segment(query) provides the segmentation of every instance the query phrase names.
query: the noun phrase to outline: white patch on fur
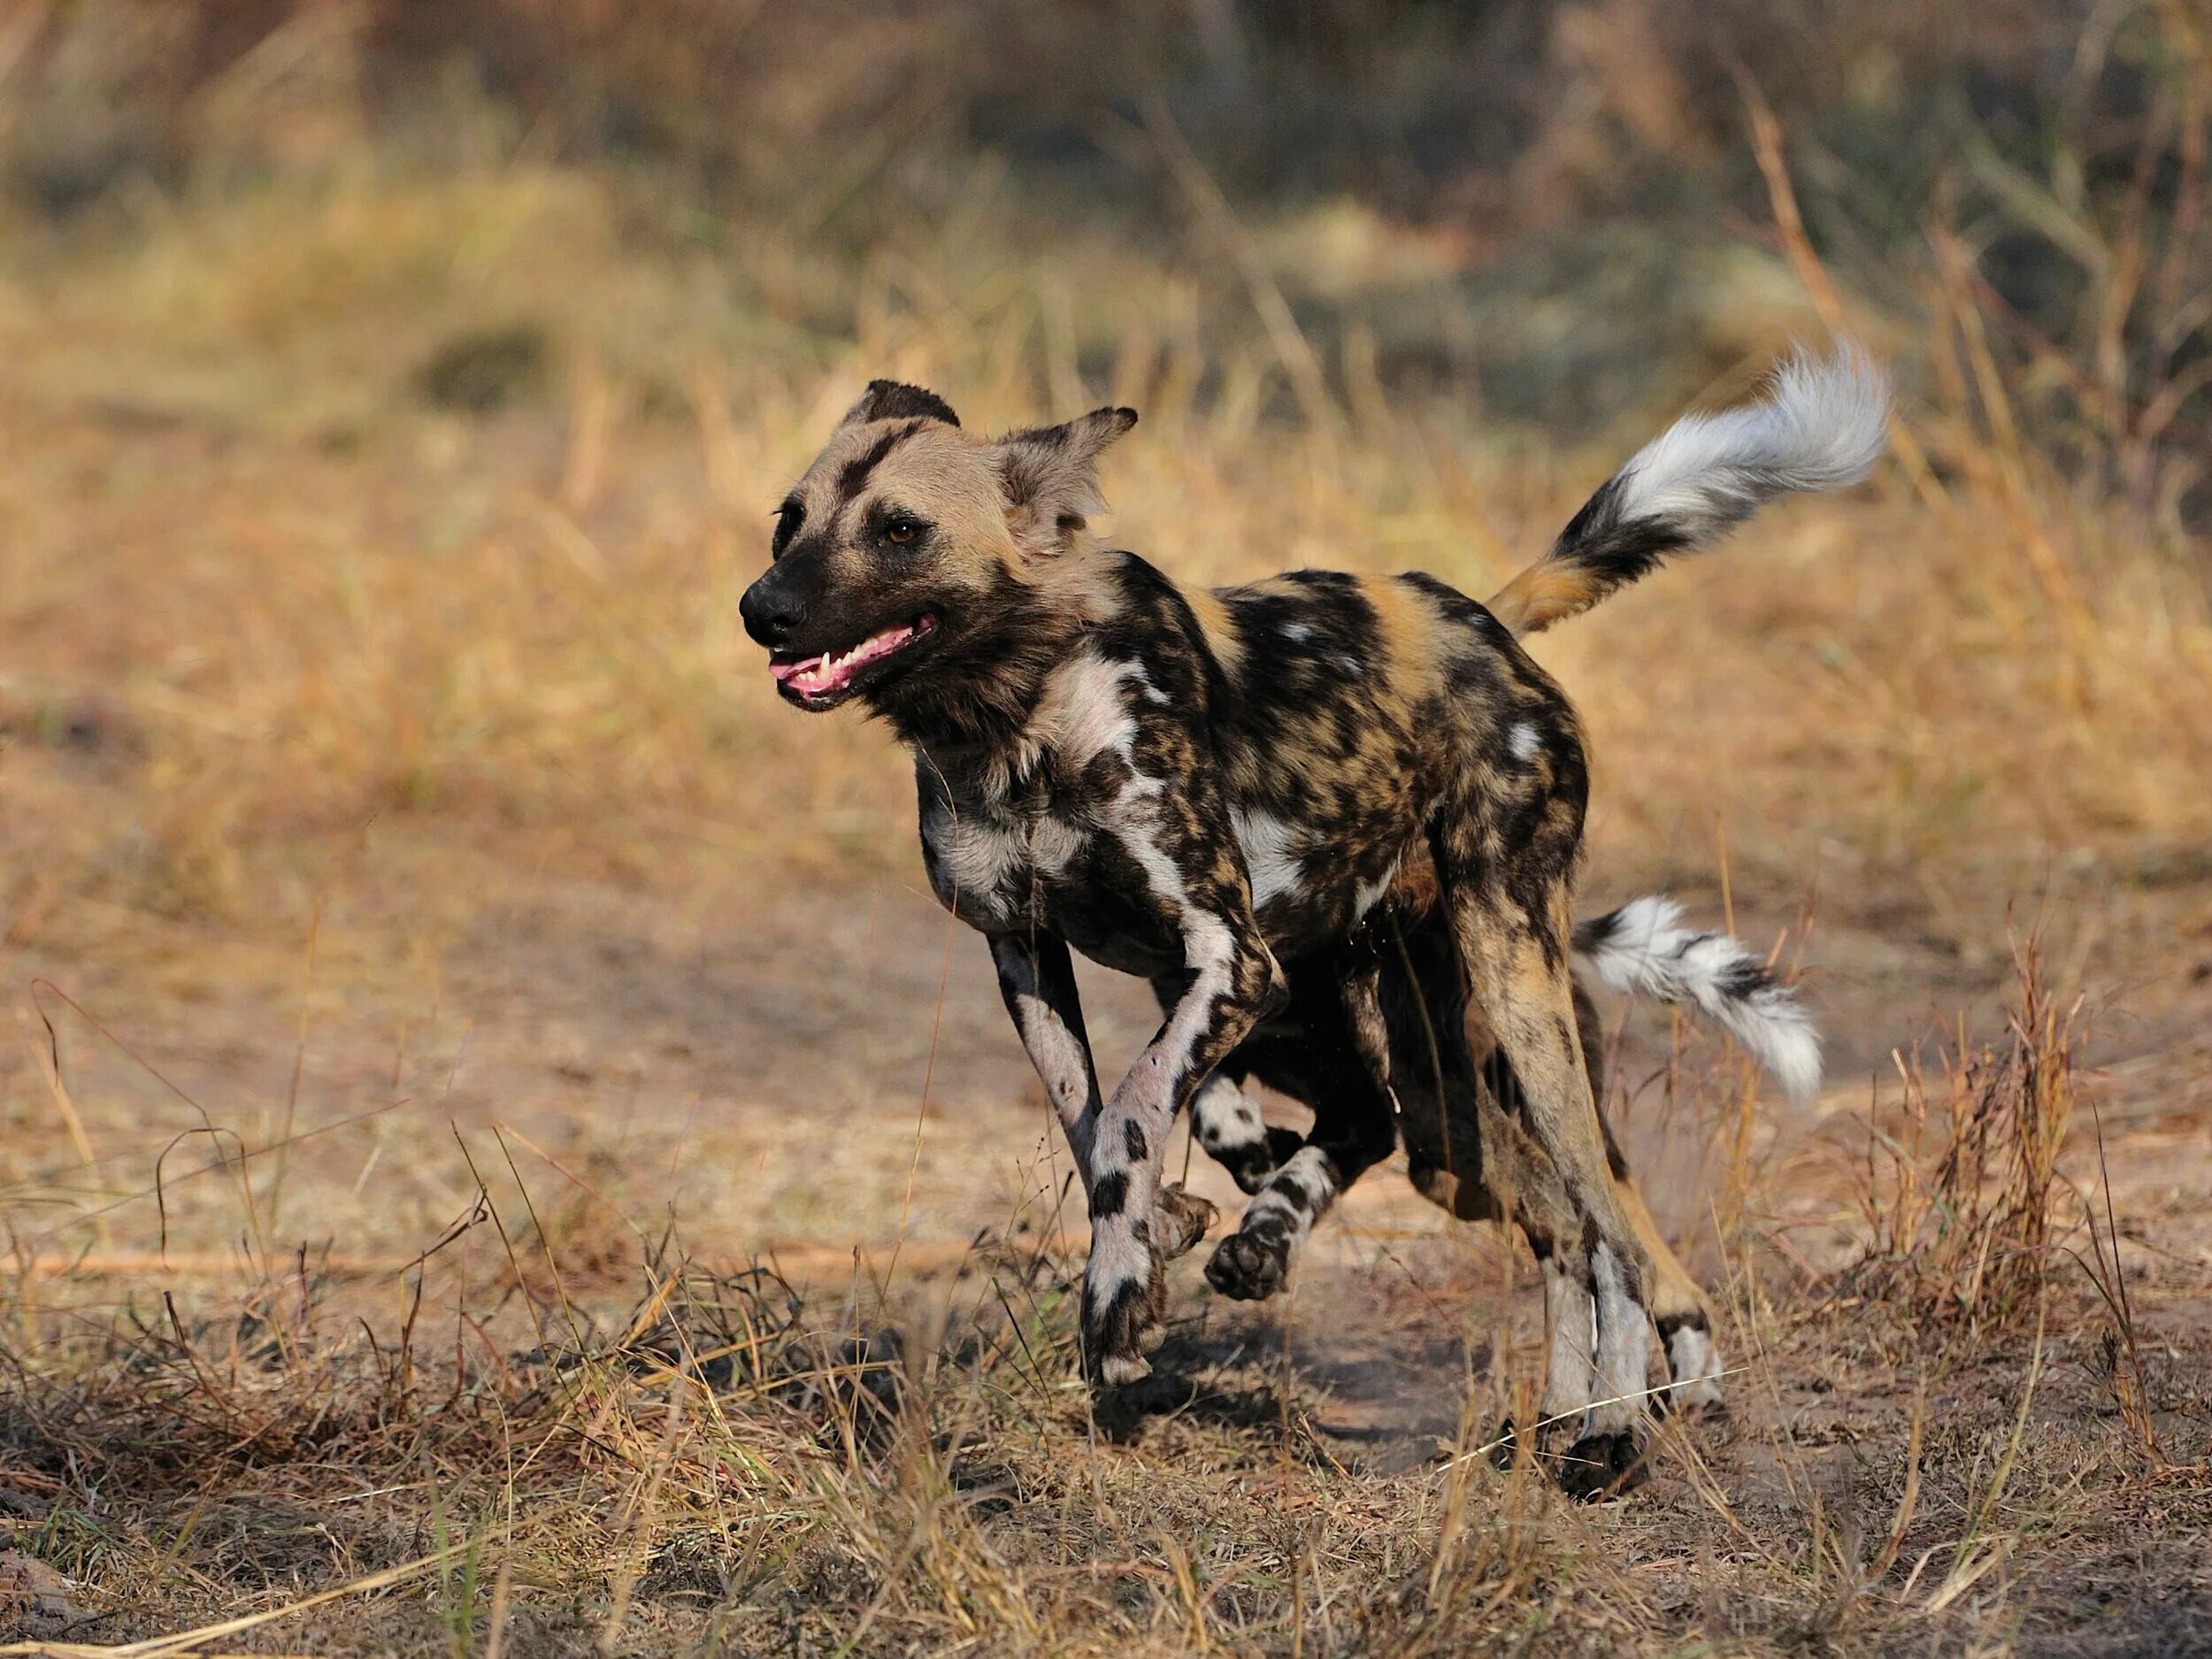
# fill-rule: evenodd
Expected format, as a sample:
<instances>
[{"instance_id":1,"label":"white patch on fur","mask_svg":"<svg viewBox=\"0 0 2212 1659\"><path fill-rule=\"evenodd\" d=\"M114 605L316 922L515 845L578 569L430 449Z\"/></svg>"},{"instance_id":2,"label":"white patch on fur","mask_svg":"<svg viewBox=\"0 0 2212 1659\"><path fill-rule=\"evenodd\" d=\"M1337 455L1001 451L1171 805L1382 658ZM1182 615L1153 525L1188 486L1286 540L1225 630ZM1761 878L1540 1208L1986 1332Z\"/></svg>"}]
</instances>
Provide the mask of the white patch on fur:
<instances>
[{"instance_id":1,"label":"white patch on fur","mask_svg":"<svg viewBox=\"0 0 2212 1659\"><path fill-rule=\"evenodd\" d=\"M1170 1063L1156 1066L1157 1080L1148 1077L1141 1098L1164 1127L1173 1094L1174 1072L1185 1063L1212 1018L1215 1001L1228 995L1233 986L1235 942L1226 922L1203 910L1187 910L1182 919L1186 965L1194 974L1189 987L1156 1042L1157 1056Z\"/></svg>"},{"instance_id":2,"label":"white patch on fur","mask_svg":"<svg viewBox=\"0 0 2212 1659\"><path fill-rule=\"evenodd\" d=\"M1023 993L1016 998L1017 1024L1025 1048L1045 1088L1079 1166L1088 1166L1090 1125L1086 1121L1089 1102L1089 1056L1081 1041L1048 1003L1035 996Z\"/></svg>"},{"instance_id":3,"label":"white patch on fur","mask_svg":"<svg viewBox=\"0 0 2212 1659\"><path fill-rule=\"evenodd\" d=\"M961 914L973 921L1003 920L1022 911L1025 891L1033 879L1062 875L1084 847L1085 833L1072 823L1048 817L1025 824L1001 813L986 816L956 819L949 815L934 823L926 836L941 866L937 872L941 898L956 899Z\"/></svg>"},{"instance_id":4,"label":"white patch on fur","mask_svg":"<svg viewBox=\"0 0 2212 1659\"><path fill-rule=\"evenodd\" d=\"M1193 1132L1202 1147L1214 1156L1263 1142L1266 1135L1261 1115L1235 1081L1217 1072L1199 1090L1191 1105Z\"/></svg>"},{"instance_id":5,"label":"white patch on fur","mask_svg":"<svg viewBox=\"0 0 2212 1659\"><path fill-rule=\"evenodd\" d=\"M1786 493L1837 489L1863 480L1886 448L1889 410L1887 381L1870 360L1847 344L1825 361L1799 351L1780 367L1768 400L1717 413L1686 415L1640 451L1621 471L1619 508L1624 519L1663 518L1700 541L1742 520L1763 503Z\"/></svg>"},{"instance_id":6,"label":"white patch on fur","mask_svg":"<svg viewBox=\"0 0 2212 1659\"><path fill-rule=\"evenodd\" d=\"M1231 809L1232 824L1244 856L1254 909L1258 910L1280 895L1297 892L1302 881L1302 864L1293 826L1268 813L1235 807Z\"/></svg>"},{"instance_id":7,"label":"white patch on fur","mask_svg":"<svg viewBox=\"0 0 2212 1659\"><path fill-rule=\"evenodd\" d=\"M1292 642L1302 644L1313 637L1313 631L1310 626L1302 622L1294 621L1283 625L1279 631L1284 639Z\"/></svg>"},{"instance_id":8,"label":"white patch on fur","mask_svg":"<svg viewBox=\"0 0 2212 1659\"><path fill-rule=\"evenodd\" d=\"M1137 726L1128 702L1131 685L1151 686L1139 664L1109 661L1085 651L1049 674L1024 736L1037 749L1049 749L1078 770L1108 749L1125 750L1133 741Z\"/></svg>"},{"instance_id":9,"label":"white patch on fur","mask_svg":"<svg viewBox=\"0 0 2212 1659\"><path fill-rule=\"evenodd\" d=\"M1655 895L1633 902L1613 913L1602 934L1591 940L1589 925L1577 928L1576 958L1611 989L1623 993L1643 993L1671 1002L1690 1004L1736 1036L1793 1100L1803 1103L1817 1093L1822 1071L1819 1036L1809 1012L1790 988L1766 977L1761 960L1731 935L1685 929L1678 903Z\"/></svg>"},{"instance_id":10,"label":"white patch on fur","mask_svg":"<svg viewBox=\"0 0 2212 1659\"><path fill-rule=\"evenodd\" d=\"M1544 1436L1571 1441L1581 1436L1583 1421L1594 1395L1595 1329L1595 1305L1586 1287L1567 1270L1556 1248L1540 1263L1548 1340L1548 1356L1540 1411L1545 1422Z\"/></svg>"},{"instance_id":11,"label":"white patch on fur","mask_svg":"<svg viewBox=\"0 0 2212 1659\"><path fill-rule=\"evenodd\" d=\"M963 819L948 819L932 840L954 898L983 903L1007 887L1025 860L1026 844L1010 821L994 818L979 823Z\"/></svg>"},{"instance_id":12,"label":"white patch on fur","mask_svg":"<svg viewBox=\"0 0 2212 1659\"><path fill-rule=\"evenodd\" d=\"M1079 826L1065 819L1048 816L1036 821L1030 830L1028 842L1031 858L1039 871L1050 876L1064 873L1082 849L1087 837Z\"/></svg>"},{"instance_id":13,"label":"white patch on fur","mask_svg":"<svg viewBox=\"0 0 2212 1659\"><path fill-rule=\"evenodd\" d=\"M1357 884L1355 892L1355 920L1364 916L1387 892L1395 879L1402 860L1394 859L1376 882Z\"/></svg>"},{"instance_id":14,"label":"white patch on fur","mask_svg":"<svg viewBox=\"0 0 2212 1659\"><path fill-rule=\"evenodd\" d=\"M1540 737L1533 723L1519 722L1509 733L1508 744L1510 752L1517 760L1525 763L1532 758L1540 746Z\"/></svg>"},{"instance_id":15,"label":"white patch on fur","mask_svg":"<svg viewBox=\"0 0 2212 1659\"><path fill-rule=\"evenodd\" d=\"M1678 1410L1695 1407L1720 1405L1724 1397L1718 1382L1723 1368L1715 1345L1707 1331L1686 1324L1676 1328L1668 1340L1667 1347L1672 1385L1670 1398L1671 1406Z\"/></svg>"},{"instance_id":16,"label":"white patch on fur","mask_svg":"<svg viewBox=\"0 0 2212 1659\"><path fill-rule=\"evenodd\" d=\"M1616 1433L1633 1426L1647 1409L1648 1351L1651 1333L1649 1312L1629 1294L1625 1265L1609 1246L1601 1240L1590 1252L1590 1266L1596 1311L1595 1371L1588 1427L1590 1433Z\"/></svg>"}]
</instances>

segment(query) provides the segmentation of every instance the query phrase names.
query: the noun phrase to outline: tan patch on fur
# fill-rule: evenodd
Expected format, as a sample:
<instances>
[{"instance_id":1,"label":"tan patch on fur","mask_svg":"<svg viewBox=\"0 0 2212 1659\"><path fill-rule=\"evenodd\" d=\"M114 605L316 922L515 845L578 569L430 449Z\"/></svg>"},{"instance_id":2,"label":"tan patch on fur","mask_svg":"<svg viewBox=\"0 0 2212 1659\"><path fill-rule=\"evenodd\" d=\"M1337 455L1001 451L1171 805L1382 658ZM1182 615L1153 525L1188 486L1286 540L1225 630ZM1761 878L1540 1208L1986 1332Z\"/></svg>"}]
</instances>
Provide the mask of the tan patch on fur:
<instances>
[{"instance_id":1,"label":"tan patch on fur","mask_svg":"<svg viewBox=\"0 0 2212 1659\"><path fill-rule=\"evenodd\" d=\"M1227 676L1233 679L1240 675L1245 657L1244 642L1233 626L1226 605L1213 591L1194 588L1183 590L1204 640Z\"/></svg>"},{"instance_id":2,"label":"tan patch on fur","mask_svg":"<svg viewBox=\"0 0 2212 1659\"><path fill-rule=\"evenodd\" d=\"M1532 634L1580 612L1594 603L1599 595L1594 582L1586 572L1563 569L1548 559L1524 569L1488 602L1487 608L1502 626L1517 635Z\"/></svg>"}]
</instances>

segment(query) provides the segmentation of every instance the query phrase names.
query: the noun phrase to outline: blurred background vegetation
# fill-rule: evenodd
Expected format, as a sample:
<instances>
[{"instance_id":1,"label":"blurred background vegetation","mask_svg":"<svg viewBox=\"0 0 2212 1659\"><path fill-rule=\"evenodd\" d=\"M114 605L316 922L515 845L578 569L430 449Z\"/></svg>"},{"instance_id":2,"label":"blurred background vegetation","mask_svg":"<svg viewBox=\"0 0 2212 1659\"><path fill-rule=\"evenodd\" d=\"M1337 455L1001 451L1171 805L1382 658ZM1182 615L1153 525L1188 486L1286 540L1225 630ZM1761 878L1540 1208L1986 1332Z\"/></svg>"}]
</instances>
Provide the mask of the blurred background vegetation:
<instances>
[{"instance_id":1,"label":"blurred background vegetation","mask_svg":"<svg viewBox=\"0 0 2212 1659\"><path fill-rule=\"evenodd\" d=\"M1844 326L1893 362L1906 393L1896 469L1879 503L1786 518L1798 557L1680 580L1603 636L1556 650L1617 754L1629 827L1676 847L1681 767L1730 755L1706 805L1750 824L1749 864L1801 886L1822 864L1916 872L2101 857L2186 862L2206 818L2185 778L2207 757L2206 534L2212 522L2212 231L2202 211L2212 29L2200 0L1999 0L1967 7L1871 0L1155 0L1038 5L1010 0L15 0L0 26L0 339L8 352L0 715L29 788L56 753L110 758L47 782L121 791L124 826L33 840L40 893L88 884L172 908L239 906L252 851L414 812L485 814L517 834L620 818L594 855L646 870L695 833L774 862L895 858L904 787L875 737L780 718L729 623L771 503L859 380L881 372L932 380L984 423L1127 399L1148 426L1109 472L1125 540L1190 577L1232 577L1296 562L1426 566L1479 591L1534 551L1581 490L1684 403L1737 396L1778 349ZM1653 697L1697 708L1697 741L1665 732Z\"/></svg>"},{"instance_id":2,"label":"blurred background vegetation","mask_svg":"<svg viewBox=\"0 0 2212 1659\"><path fill-rule=\"evenodd\" d=\"M14 208L34 222L126 234L134 206L336 183L371 146L390 172L444 179L516 165L588 170L618 196L621 244L714 261L726 346L839 352L868 265L931 246L947 223L972 223L968 269L924 262L938 286L977 281L1023 246L1118 248L1179 290L1075 307L1077 367L1103 375L1131 310L1158 308L1210 340L1249 326L1237 264L1193 229L1194 204L1152 136L1170 123L1241 215L1325 365L1364 329L1386 388L1478 386L1494 417L1587 425L1638 401L1694 390L1794 296L1784 271L1758 269L1769 197L1747 136L1747 102L1763 99L1785 122L1808 234L1842 280L1873 303L1911 317L1943 280L1930 234L1955 238L2001 317L2008 356L2049 348L2036 409L2078 443L2165 435L2178 451L2133 484L2188 503L2204 453L2198 183L2203 166L2205 15L2187 0L2138 4L2021 0L1962 7L1869 0L1148 0L1037 6L1015 1L486 0L457 7L409 0L19 0L6 28L0 146ZM521 383L537 358L518 334L483 371ZM466 376L434 384L462 403L494 396ZM2154 435L2139 404L2172 391Z\"/></svg>"}]
</instances>

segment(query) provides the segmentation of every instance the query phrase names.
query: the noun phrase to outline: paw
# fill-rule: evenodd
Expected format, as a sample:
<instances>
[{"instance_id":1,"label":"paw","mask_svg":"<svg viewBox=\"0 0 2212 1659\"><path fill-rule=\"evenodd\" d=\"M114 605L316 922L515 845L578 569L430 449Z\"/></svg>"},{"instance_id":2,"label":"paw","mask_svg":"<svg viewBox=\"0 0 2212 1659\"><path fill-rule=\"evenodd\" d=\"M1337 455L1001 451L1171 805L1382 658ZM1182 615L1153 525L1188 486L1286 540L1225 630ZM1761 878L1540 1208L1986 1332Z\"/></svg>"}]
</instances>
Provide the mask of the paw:
<instances>
[{"instance_id":1,"label":"paw","mask_svg":"<svg viewBox=\"0 0 2212 1659\"><path fill-rule=\"evenodd\" d=\"M1509 1471L1515 1463L1518 1450L1518 1432L1514 1419L1509 1417L1501 1420L1490 1438L1490 1460L1494 1467L1502 1471Z\"/></svg>"},{"instance_id":2,"label":"paw","mask_svg":"<svg viewBox=\"0 0 2212 1659\"><path fill-rule=\"evenodd\" d=\"M1207 1234L1219 1216L1218 1209L1209 1201L1184 1192L1179 1186L1163 1186L1156 1197L1151 1225L1156 1260L1176 1258L1188 1252Z\"/></svg>"},{"instance_id":3,"label":"paw","mask_svg":"<svg viewBox=\"0 0 2212 1659\"><path fill-rule=\"evenodd\" d=\"M1571 1445L1554 1465L1555 1479L1568 1495L1580 1502L1595 1502L1619 1496L1642 1485L1647 1477L1642 1448L1632 1430L1586 1435Z\"/></svg>"},{"instance_id":4,"label":"paw","mask_svg":"<svg viewBox=\"0 0 2212 1659\"><path fill-rule=\"evenodd\" d=\"M1723 1368L1703 1313L1659 1320L1669 1362L1672 1386L1654 1397L1655 1402L1672 1413L1692 1417L1718 1417L1726 1416L1720 1380Z\"/></svg>"},{"instance_id":5,"label":"paw","mask_svg":"<svg viewBox=\"0 0 2212 1659\"><path fill-rule=\"evenodd\" d=\"M1529 1436L1533 1456L1540 1465L1554 1466L1562 1454L1561 1447L1571 1436L1578 1436L1585 1415L1572 1412L1559 1416L1540 1417ZM1508 1417L1500 1420L1490 1438L1492 1463L1501 1471L1510 1470L1516 1460L1523 1435L1513 1417Z\"/></svg>"},{"instance_id":6,"label":"paw","mask_svg":"<svg viewBox=\"0 0 2212 1659\"><path fill-rule=\"evenodd\" d=\"M1082 1306L1083 1355L1087 1371L1094 1382L1121 1386L1139 1381L1151 1373L1144 1354L1158 1346L1164 1301L1164 1263L1155 1252L1142 1278L1116 1279L1109 1286L1087 1277Z\"/></svg>"},{"instance_id":7,"label":"paw","mask_svg":"<svg viewBox=\"0 0 2212 1659\"><path fill-rule=\"evenodd\" d=\"M1654 1416L1663 1418L1678 1417L1686 1421L1714 1425L1726 1423L1732 1414L1717 1383L1709 1379L1701 1379L1686 1383L1678 1383L1653 1395L1650 1402Z\"/></svg>"},{"instance_id":8,"label":"paw","mask_svg":"<svg viewBox=\"0 0 2212 1659\"><path fill-rule=\"evenodd\" d=\"M1235 1300L1263 1300L1279 1292L1287 1276L1289 1248L1287 1234L1271 1229L1265 1232L1240 1230L1227 1236L1217 1247L1205 1269L1206 1279L1217 1291Z\"/></svg>"}]
</instances>

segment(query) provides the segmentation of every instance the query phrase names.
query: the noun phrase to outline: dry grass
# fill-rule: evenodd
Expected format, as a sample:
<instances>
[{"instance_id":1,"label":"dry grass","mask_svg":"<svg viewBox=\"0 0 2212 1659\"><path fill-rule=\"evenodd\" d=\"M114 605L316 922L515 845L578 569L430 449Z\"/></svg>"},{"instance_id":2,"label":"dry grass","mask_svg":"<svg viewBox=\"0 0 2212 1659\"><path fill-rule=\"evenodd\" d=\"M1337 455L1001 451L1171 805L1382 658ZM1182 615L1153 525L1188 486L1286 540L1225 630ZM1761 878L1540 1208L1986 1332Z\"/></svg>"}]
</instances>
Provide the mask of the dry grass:
<instances>
[{"instance_id":1,"label":"dry grass","mask_svg":"<svg viewBox=\"0 0 2212 1659\"><path fill-rule=\"evenodd\" d=\"M605 1653L2181 1651L2208 1629L2201 972L2212 926L2212 641L2199 484L2208 61L2185 7L2072 21L2057 153L1973 150L1869 252L1850 98L1968 50L1939 19L1882 50L1839 7L1833 70L1759 52L1763 22L1724 7L1732 65L1664 5L1579 8L1535 55L1525 146L1392 210L1409 184L1358 174L1317 199L1252 186L1297 140L1233 118L1263 95L1325 127L1340 58L1385 119L1458 82L1423 10L1330 8L1300 57L1249 19L1243 69L1210 36L1201 95L1118 104L1169 26L1008 34L1008 59L1081 62L1049 95L943 71L969 14L915 6L834 73L795 74L732 6L700 3L695 62L603 8L484 7L452 31L506 99L399 51L410 8L201 9L257 50L183 49L151 12L36 6L0 27L0 145L16 180L0 262L0 950L14 1025L1 1043L0 1632L143 1652ZM879 732L782 710L733 623L773 503L861 379L888 373L935 384L979 425L1133 402L1145 422L1108 465L1116 536L1193 580L1314 564L1431 570L1479 594L1505 578L1634 440L1685 399L1732 396L1786 340L1837 325L1875 343L1905 388L1894 466L1850 500L1802 503L1541 645L1587 712L1600 762L1593 897L1670 884L1809 965L1846 1087L1804 1116L1762 1102L1735 1057L1638 1014L1620 1042L1616 1097L1662 1213L1702 1254L1735 1363L1733 1424L1668 1429L1647 1495L1592 1513L1474 1453L1533 1384L1534 1310L1510 1255L1372 1178L1333 1225L1287 1307L1252 1313L1187 1294L1156 1392L1096 1413L1074 1379L1064 1175L987 983L915 895L910 780ZM1665 350L1559 385L1559 442L1512 388L1623 311ZM645 85L766 88L750 126L670 93L639 157L590 142ZM971 137L1062 121L1138 185L1118 196ZM1738 179L1754 219L1617 200L1663 176ZM1696 305L1608 298L1587 250L1688 275ZM2055 10L1983 64L2033 91ZM2126 120L2098 99L2106 63L2156 68ZM1102 985L1094 1025L1111 1051L1145 1013ZM591 86L563 74L572 26L608 48ZM60 215L62 167L125 157ZM2031 243L2070 310L2024 302ZM2016 957L2001 945L2013 904L2041 919ZM793 166L793 133L841 165Z\"/></svg>"},{"instance_id":2,"label":"dry grass","mask_svg":"<svg viewBox=\"0 0 2212 1659\"><path fill-rule=\"evenodd\" d=\"M1861 1274L1878 1295L1903 1302L1925 1318L1998 1327L2020 1321L2037 1306L2051 1272L2059 1233L2084 1225L2085 1216L2064 1213L2057 1163L2075 1112L2080 1004L2055 1006L2033 937L2016 943L2019 993L2000 1043L1971 1046L1962 1037L1943 1059L1939 1104L1932 1106L1925 1069L1917 1056L1901 1059L1901 1094L1893 1127L1877 1121L1870 1140L1864 1213L1868 1248Z\"/></svg>"}]
</instances>

